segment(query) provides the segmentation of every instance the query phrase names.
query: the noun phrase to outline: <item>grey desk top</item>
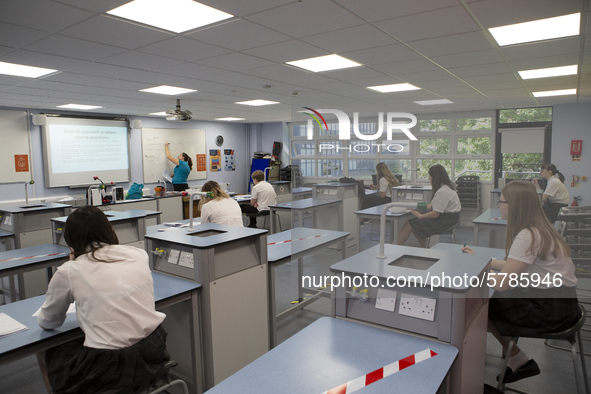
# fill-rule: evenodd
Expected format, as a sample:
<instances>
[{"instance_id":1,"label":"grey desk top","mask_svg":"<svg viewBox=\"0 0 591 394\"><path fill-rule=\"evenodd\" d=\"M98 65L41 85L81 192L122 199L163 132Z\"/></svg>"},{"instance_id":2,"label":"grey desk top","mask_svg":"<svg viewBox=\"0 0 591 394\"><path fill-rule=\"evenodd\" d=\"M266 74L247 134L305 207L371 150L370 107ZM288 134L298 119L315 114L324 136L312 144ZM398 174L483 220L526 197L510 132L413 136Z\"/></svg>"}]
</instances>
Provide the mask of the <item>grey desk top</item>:
<instances>
[{"instance_id":1,"label":"grey desk top","mask_svg":"<svg viewBox=\"0 0 591 394\"><path fill-rule=\"evenodd\" d=\"M351 233L336 231L300 227L274 234L268 236L268 244L267 249L269 263L277 262L286 258L291 257L315 248L321 247L341 239L345 239ZM291 242L283 242L283 241L291 240Z\"/></svg>"},{"instance_id":2,"label":"grey desk top","mask_svg":"<svg viewBox=\"0 0 591 394\"><path fill-rule=\"evenodd\" d=\"M221 244L231 242L238 239L242 239L267 233L267 230L210 223L197 225L191 230L187 228L177 229L173 231L155 232L151 232L145 235L145 239L151 239L170 242L189 246L195 248L207 248ZM203 236L198 235L203 234Z\"/></svg>"},{"instance_id":3,"label":"grey desk top","mask_svg":"<svg viewBox=\"0 0 591 394\"><path fill-rule=\"evenodd\" d=\"M56 209L71 208L71 206L63 204L55 203L42 203L38 204L31 204L27 207L25 204L17 206L0 207L0 212L5 211L3 212L16 213L31 212Z\"/></svg>"},{"instance_id":4,"label":"grey desk top","mask_svg":"<svg viewBox=\"0 0 591 394\"><path fill-rule=\"evenodd\" d=\"M136 219L145 217L151 215L159 214L160 212L156 211L144 210L130 210L128 211L108 211L104 212L109 222L115 222L119 221ZM68 217L67 215L62 217L52 218L49 220L61 223L65 223Z\"/></svg>"},{"instance_id":5,"label":"grey desk top","mask_svg":"<svg viewBox=\"0 0 591 394\"><path fill-rule=\"evenodd\" d=\"M15 235L13 233L2 230L0 230L0 238L5 238L10 237Z\"/></svg>"},{"instance_id":6,"label":"grey desk top","mask_svg":"<svg viewBox=\"0 0 591 394\"><path fill-rule=\"evenodd\" d=\"M474 250L477 255L484 255L499 260L503 260L505 257L505 250L503 249L466 245ZM462 250L463 245L454 244L446 243L438 243L429 249L448 251L449 252L462 253L461 248Z\"/></svg>"},{"instance_id":7,"label":"grey desk top","mask_svg":"<svg viewBox=\"0 0 591 394\"><path fill-rule=\"evenodd\" d=\"M500 209L496 208L491 208L483 213L472 221L473 223L478 224L483 224L502 225L507 226L507 221L501 218Z\"/></svg>"},{"instance_id":8,"label":"grey desk top","mask_svg":"<svg viewBox=\"0 0 591 394\"><path fill-rule=\"evenodd\" d=\"M295 210L308 209L321 206L336 203L343 201L340 199L318 199L309 198L295 201L287 202L270 206L270 208L281 209L290 209Z\"/></svg>"},{"instance_id":9,"label":"grey desk top","mask_svg":"<svg viewBox=\"0 0 591 394\"><path fill-rule=\"evenodd\" d=\"M328 183L319 183L312 186L315 187L350 187L355 186L356 188L358 184L356 182L354 183L345 183L335 182L332 182Z\"/></svg>"},{"instance_id":10,"label":"grey desk top","mask_svg":"<svg viewBox=\"0 0 591 394\"><path fill-rule=\"evenodd\" d=\"M207 394L237 393L248 394L291 393L322 393L404 358L426 349L431 349L437 355L377 381L361 390L360 393L369 394L401 392L423 394L436 392L447 374L458 353L457 349L450 345L328 317L322 317L307 327L208 391Z\"/></svg>"},{"instance_id":11,"label":"grey desk top","mask_svg":"<svg viewBox=\"0 0 591 394\"><path fill-rule=\"evenodd\" d=\"M396 186L391 189L400 190L411 190L422 191L420 190L427 191L431 191L433 187L429 186L424 186L406 185L402 185L400 186Z\"/></svg>"},{"instance_id":12,"label":"grey desk top","mask_svg":"<svg viewBox=\"0 0 591 394\"><path fill-rule=\"evenodd\" d=\"M0 252L0 273L7 271L26 265L30 265L42 262L66 258L69 256L69 248L67 247L53 244L42 245L29 247L2 252Z\"/></svg>"},{"instance_id":13,"label":"grey desk top","mask_svg":"<svg viewBox=\"0 0 591 394\"><path fill-rule=\"evenodd\" d=\"M268 181L268 183L277 185L280 184L289 184L292 182L290 181Z\"/></svg>"},{"instance_id":14,"label":"grey desk top","mask_svg":"<svg viewBox=\"0 0 591 394\"><path fill-rule=\"evenodd\" d=\"M43 295L0 306L0 313L4 313L28 327L28 330L23 331L0 338L0 366L5 357L13 356L19 352L25 352L22 356L28 355L26 348L50 339L55 336L61 335L79 330L78 338L84 334L78 328L78 324L74 313L68 314L65 322L61 327L53 330L44 330L37 324L37 317L32 316L35 311L42 305L45 300L45 296ZM155 300L157 309L159 304L171 298L200 288L201 284L191 281L155 272L152 272Z\"/></svg>"},{"instance_id":15,"label":"grey desk top","mask_svg":"<svg viewBox=\"0 0 591 394\"><path fill-rule=\"evenodd\" d=\"M131 209L133 210L128 210L123 212L127 212L131 214L138 214L143 215L147 217L156 216L160 215L163 212L159 211L148 210L138 209Z\"/></svg>"},{"instance_id":16,"label":"grey desk top","mask_svg":"<svg viewBox=\"0 0 591 394\"><path fill-rule=\"evenodd\" d=\"M355 214L367 216L375 216L379 218L384 208L389 203L376 206L372 207L362 210L356 211ZM401 212L394 213L388 210L386 214L386 218L395 217L401 217L410 214L410 211L406 210Z\"/></svg>"},{"instance_id":17,"label":"grey desk top","mask_svg":"<svg viewBox=\"0 0 591 394\"><path fill-rule=\"evenodd\" d=\"M179 226L177 227L166 224L170 222L149 226L146 227L146 232L147 234L156 232L161 231L172 231L177 230L186 231L189 225L190 219L186 219L182 220L176 221L169 223L181 223L187 226L181 227ZM200 224L200 218L194 218L193 221L194 227Z\"/></svg>"},{"instance_id":18,"label":"grey desk top","mask_svg":"<svg viewBox=\"0 0 591 394\"><path fill-rule=\"evenodd\" d=\"M300 187L296 188L293 188L292 190L292 194L305 193L310 193L314 190L310 187Z\"/></svg>"},{"instance_id":19,"label":"grey desk top","mask_svg":"<svg viewBox=\"0 0 591 394\"><path fill-rule=\"evenodd\" d=\"M331 266L330 270L337 273L343 272L349 274L374 276L382 278L391 277L419 277L422 284L445 291L460 293L465 292L470 289L469 283L463 282L459 287L449 286L452 283L441 283L441 286L435 286L438 282L432 282L433 277L450 277L479 276L487 266L491 259L490 256L455 253L437 250L387 244L384 249L386 259L378 259L379 245L374 246ZM388 265L403 256L416 257L424 259L435 259L434 264L427 269L419 269Z\"/></svg>"}]
</instances>

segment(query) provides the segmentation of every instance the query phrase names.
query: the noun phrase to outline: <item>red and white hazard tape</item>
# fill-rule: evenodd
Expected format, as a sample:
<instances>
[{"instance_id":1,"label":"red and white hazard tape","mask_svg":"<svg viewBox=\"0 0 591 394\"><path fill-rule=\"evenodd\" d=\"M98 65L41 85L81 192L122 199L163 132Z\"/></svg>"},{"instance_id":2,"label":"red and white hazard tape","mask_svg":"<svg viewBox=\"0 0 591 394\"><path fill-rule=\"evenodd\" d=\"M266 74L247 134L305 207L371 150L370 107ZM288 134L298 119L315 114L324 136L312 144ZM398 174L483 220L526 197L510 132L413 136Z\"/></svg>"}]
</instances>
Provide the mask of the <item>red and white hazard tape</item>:
<instances>
[{"instance_id":1,"label":"red and white hazard tape","mask_svg":"<svg viewBox=\"0 0 591 394\"><path fill-rule=\"evenodd\" d=\"M319 234L321 235L316 235L314 236L301 238L289 240L280 241L268 243L268 247L270 245L272 245L287 243L294 242L303 240L316 238L321 237L327 236L330 234Z\"/></svg>"},{"instance_id":2,"label":"red and white hazard tape","mask_svg":"<svg viewBox=\"0 0 591 394\"><path fill-rule=\"evenodd\" d=\"M323 394L349 394L354 392L373 383L402 370L437 355L438 354L428 349L422 351L400 360L394 362L388 365L336 387L322 393Z\"/></svg>"},{"instance_id":3,"label":"red and white hazard tape","mask_svg":"<svg viewBox=\"0 0 591 394\"><path fill-rule=\"evenodd\" d=\"M19 260L28 259L46 257L59 256L61 255L66 256L69 254L65 253L53 253L51 254L39 255L35 256L17 257L9 259L4 259L0 260L0 262L12 261Z\"/></svg>"}]
</instances>

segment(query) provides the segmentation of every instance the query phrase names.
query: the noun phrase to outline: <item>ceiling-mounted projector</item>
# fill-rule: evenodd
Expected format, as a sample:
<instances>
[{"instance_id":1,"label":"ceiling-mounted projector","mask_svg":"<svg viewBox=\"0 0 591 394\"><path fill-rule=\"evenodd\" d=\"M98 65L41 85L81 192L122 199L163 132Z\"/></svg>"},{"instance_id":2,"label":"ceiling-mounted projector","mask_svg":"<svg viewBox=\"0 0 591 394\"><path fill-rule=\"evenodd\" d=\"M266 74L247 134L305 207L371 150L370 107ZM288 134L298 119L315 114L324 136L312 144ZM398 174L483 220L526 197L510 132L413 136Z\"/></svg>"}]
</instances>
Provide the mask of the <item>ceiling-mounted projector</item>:
<instances>
[{"instance_id":1,"label":"ceiling-mounted projector","mask_svg":"<svg viewBox=\"0 0 591 394\"><path fill-rule=\"evenodd\" d=\"M167 121L175 121L180 122L187 121L192 119L192 112L188 110L183 111L181 108L180 100L178 98L177 101L176 109L168 109L166 112L167 115L166 118Z\"/></svg>"}]
</instances>

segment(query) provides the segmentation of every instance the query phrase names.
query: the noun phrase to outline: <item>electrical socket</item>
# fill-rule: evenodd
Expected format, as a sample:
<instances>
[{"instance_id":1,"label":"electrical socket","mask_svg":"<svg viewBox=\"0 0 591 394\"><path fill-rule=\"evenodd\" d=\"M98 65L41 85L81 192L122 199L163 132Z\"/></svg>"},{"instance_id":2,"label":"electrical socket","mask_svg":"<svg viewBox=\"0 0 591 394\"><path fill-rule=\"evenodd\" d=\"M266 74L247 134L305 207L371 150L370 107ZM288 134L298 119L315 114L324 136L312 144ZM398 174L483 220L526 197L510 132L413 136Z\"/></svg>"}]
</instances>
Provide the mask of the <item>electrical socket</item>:
<instances>
[{"instance_id":1,"label":"electrical socket","mask_svg":"<svg viewBox=\"0 0 591 394\"><path fill-rule=\"evenodd\" d=\"M434 322L434 317L436 306L436 299L434 299L423 297L419 297L403 293L401 295L399 312L400 314Z\"/></svg>"}]
</instances>

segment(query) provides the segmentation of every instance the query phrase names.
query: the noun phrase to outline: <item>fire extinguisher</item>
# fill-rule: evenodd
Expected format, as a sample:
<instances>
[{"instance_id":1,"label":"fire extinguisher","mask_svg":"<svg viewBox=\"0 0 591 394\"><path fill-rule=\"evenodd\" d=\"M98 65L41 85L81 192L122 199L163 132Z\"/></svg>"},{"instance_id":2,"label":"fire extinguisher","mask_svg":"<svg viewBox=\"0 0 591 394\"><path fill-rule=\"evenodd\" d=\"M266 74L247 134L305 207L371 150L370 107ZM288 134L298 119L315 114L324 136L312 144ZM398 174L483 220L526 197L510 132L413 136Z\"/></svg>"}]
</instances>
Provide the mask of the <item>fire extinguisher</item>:
<instances>
[{"instance_id":1,"label":"fire extinguisher","mask_svg":"<svg viewBox=\"0 0 591 394\"><path fill-rule=\"evenodd\" d=\"M582 200L581 196L575 196L574 199L573 203L570 205L574 207L575 206L579 206L578 202Z\"/></svg>"}]
</instances>

